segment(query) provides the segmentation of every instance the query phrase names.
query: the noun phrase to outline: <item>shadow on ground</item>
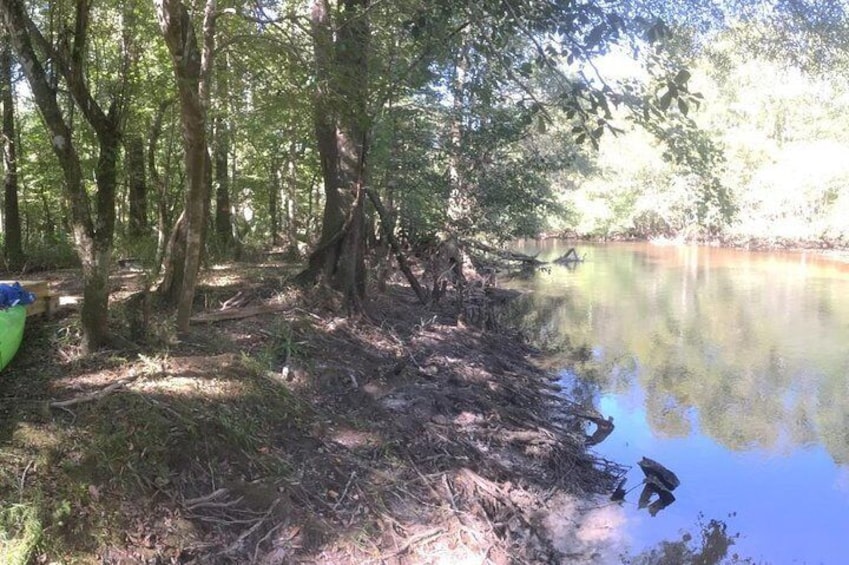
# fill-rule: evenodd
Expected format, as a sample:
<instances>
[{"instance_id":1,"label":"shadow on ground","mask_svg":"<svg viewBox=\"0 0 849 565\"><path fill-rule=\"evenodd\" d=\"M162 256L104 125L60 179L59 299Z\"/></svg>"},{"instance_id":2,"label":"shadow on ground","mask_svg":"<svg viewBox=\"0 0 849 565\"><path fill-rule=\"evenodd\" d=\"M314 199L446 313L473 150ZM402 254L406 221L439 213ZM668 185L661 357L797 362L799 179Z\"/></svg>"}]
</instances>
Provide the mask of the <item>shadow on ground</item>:
<instances>
[{"instance_id":1,"label":"shadow on ground","mask_svg":"<svg viewBox=\"0 0 849 565\"><path fill-rule=\"evenodd\" d=\"M215 273L199 291L198 308L213 308L246 289L253 304L275 304L275 313L197 326L181 343L159 337L156 345L77 358L62 349L73 345L74 315L29 326L21 354L0 379L0 496L6 509L0 518L1 549L16 559L92 563L367 563L550 562L591 560L594 541L566 548L557 532L583 521L575 503L563 515L564 502L611 490L617 469L586 454L582 429L569 417L570 406L528 358L533 353L508 333L483 332L458 322L451 296L435 308L420 307L411 293L395 286L372 303L368 319L352 320L337 316L336 297L320 292L305 293L286 287L279 276L248 288L243 268ZM562 511L554 525L550 509Z\"/></svg>"}]
</instances>

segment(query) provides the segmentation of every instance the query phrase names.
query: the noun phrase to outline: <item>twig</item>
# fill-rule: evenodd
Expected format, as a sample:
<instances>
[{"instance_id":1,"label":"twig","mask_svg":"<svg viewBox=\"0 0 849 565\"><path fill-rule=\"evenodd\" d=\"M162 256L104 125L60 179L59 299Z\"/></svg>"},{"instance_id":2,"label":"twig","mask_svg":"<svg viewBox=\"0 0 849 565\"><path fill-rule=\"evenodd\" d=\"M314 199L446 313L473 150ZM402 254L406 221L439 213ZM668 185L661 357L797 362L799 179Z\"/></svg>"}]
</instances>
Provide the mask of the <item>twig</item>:
<instances>
[{"instance_id":1,"label":"twig","mask_svg":"<svg viewBox=\"0 0 849 565\"><path fill-rule=\"evenodd\" d=\"M191 499L184 500L183 506L190 510L205 503L212 501L228 493L228 489L224 488L220 488L207 495Z\"/></svg>"},{"instance_id":2,"label":"twig","mask_svg":"<svg viewBox=\"0 0 849 565\"><path fill-rule=\"evenodd\" d=\"M31 467L35 464L35 460L30 460L26 466L21 476L20 481L19 497L23 499L23 493L25 486L27 475Z\"/></svg>"},{"instance_id":3,"label":"twig","mask_svg":"<svg viewBox=\"0 0 849 565\"><path fill-rule=\"evenodd\" d=\"M445 531L441 528L436 528L417 534L406 539L400 547L394 551L389 553L380 555L377 559L380 560L386 560L390 558L401 554L407 551L413 545L427 541L431 541L432 539L444 535Z\"/></svg>"},{"instance_id":4,"label":"twig","mask_svg":"<svg viewBox=\"0 0 849 565\"><path fill-rule=\"evenodd\" d=\"M141 375L137 374L117 381L95 392L85 394L63 401L55 401L49 402L48 406L51 408L65 409L70 406L98 400L117 390L138 379Z\"/></svg>"},{"instance_id":5,"label":"twig","mask_svg":"<svg viewBox=\"0 0 849 565\"><path fill-rule=\"evenodd\" d=\"M255 546L253 556L252 563L258 563L258 557L261 545L269 540L274 533L283 527L288 526L289 522L288 519L285 521L280 523L269 530L264 537L260 539Z\"/></svg>"},{"instance_id":6,"label":"twig","mask_svg":"<svg viewBox=\"0 0 849 565\"><path fill-rule=\"evenodd\" d=\"M249 537L261 527L271 515L274 510L280 501L279 498L274 501L266 512L261 518L257 519L255 523L238 537L236 541L231 544L224 552L224 554L229 554L234 553L240 549L246 539Z\"/></svg>"},{"instance_id":7,"label":"twig","mask_svg":"<svg viewBox=\"0 0 849 565\"><path fill-rule=\"evenodd\" d=\"M337 502L333 506L334 512L344 500L348 492L350 487L357 475L356 471L353 471L340 497Z\"/></svg>"}]
</instances>

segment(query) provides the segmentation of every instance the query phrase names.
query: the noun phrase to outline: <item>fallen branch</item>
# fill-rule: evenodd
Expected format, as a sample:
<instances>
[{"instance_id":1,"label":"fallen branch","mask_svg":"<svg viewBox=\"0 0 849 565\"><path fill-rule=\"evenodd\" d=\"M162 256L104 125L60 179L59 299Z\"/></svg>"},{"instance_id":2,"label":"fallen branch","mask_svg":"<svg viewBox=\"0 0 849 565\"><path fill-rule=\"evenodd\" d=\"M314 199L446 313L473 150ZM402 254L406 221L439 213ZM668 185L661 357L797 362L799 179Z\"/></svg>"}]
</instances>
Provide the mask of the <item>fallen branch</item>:
<instances>
[{"instance_id":1,"label":"fallen branch","mask_svg":"<svg viewBox=\"0 0 849 565\"><path fill-rule=\"evenodd\" d=\"M93 401L98 400L104 397L138 379L140 375L132 375L111 384L95 392L85 394L66 400L49 402L48 405L51 408L66 409L71 406Z\"/></svg>"},{"instance_id":2,"label":"fallen branch","mask_svg":"<svg viewBox=\"0 0 849 565\"><path fill-rule=\"evenodd\" d=\"M584 261L577 253L574 247L569 249L567 253L553 261L556 264L570 264Z\"/></svg>"},{"instance_id":3,"label":"fallen branch","mask_svg":"<svg viewBox=\"0 0 849 565\"><path fill-rule=\"evenodd\" d=\"M493 255L505 260L521 262L526 265L530 265L537 266L547 264L543 261L540 261L537 257L524 254L501 250L474 240L461 240L462 245L474 248Z\"/></svg>"},{"instance_id":4,"label":"fallen branch","mask_svg":"<svg viewBox=\"0 0 849 565\"><path fill-rule=\"evenodd\" d=\"M268 519L270 517L280 501L279 497L272 503L268 509L262 516L255 520L252 526L244 531L240 536L223 551L225 555L236 553L242 549L244 544L245 540L255 533Z\"/></svg>"},{"instance_id":5,"label":"fallen branch","mask_svg":"<svg viewBox=\"0 0 849 565\"><path fill-rule=\"evenodd\" d=\"M196 324L201 323L212 323L222 321L240 319L278 312L289 308L289 306L281 304L262 304L254 306L221 310L211 311L198 314L190 318L190 323Z\"/></svg>"},{"instance_id":6,"label":"fallen branch","mask_svg":"<svg viewBox=\"0 0 849 565\"><path fill-rule=\"evenodd\" d=\"M378 214L383 231L396 257L400 268L422 304L427 304L429 300L427 294L418 281L412 271L392 231L388 218L388 214L377 195L370 190L365 191Z\"/></svg>"}]
</instances>

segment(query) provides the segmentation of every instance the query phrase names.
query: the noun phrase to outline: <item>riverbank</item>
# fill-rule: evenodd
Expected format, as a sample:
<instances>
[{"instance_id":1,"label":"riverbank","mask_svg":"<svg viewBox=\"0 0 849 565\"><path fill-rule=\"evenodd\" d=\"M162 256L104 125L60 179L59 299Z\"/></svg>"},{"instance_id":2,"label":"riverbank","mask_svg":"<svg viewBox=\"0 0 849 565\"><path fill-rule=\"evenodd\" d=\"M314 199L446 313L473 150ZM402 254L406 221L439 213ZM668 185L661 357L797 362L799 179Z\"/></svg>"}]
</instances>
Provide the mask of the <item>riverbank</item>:
<instances>
[{"instance_id":1,"label":"riverbank","mask_svg":"<svg viewBox=\"0 0 849 565\"><path fill-rule=\"evenodd\" d=\"M701 245L711 247L757 251L778 251L811 252L841 261L849 262L849 242L842 239L805 239L778 237L757 237L734 235L728 235L716 237L689 237L684 235L672 236L655 236L641 237L623 236L601 237L582 235L572 232L564 233L544 233L539 236L538 240L557 240L594 243L625 242L647 242L660 245Z\"/></svg>"},{"instance_id":2,"label":"riverbank","mask_svg":"<svg viewBox=\"0 0 849 565\"><path fill-rule=\"evenodd\" d=\"M594 548L579 531L589 530L591 514L580 510L594 494L612 492L617 468L586 453L584 432L574 408L533 360L535 353L508 331L484 331L462 323L456 298L448 295L435 307L422 307L402 284L374 298L366 319L339 318L338 297L324 291L299 291L285 284L284 265L228 265L209 274L198 291L198 307L217 314L199 318L188 338L176 341L164 316L154 310L145 345L136 350L110 351L83 358L75 353L78 323L74 311L28 327L24 347L0 379L2 403L0 494L5 509L0 519L0 544L19 562L130 563L538 563L591 561ZM139 280L125 273L114 280L114 332L131 335L131 296ZM76 283L68 273L53 277L53 290L73 295ZM235 306L221 316L220 305L228 302Z\"/></svg>"}]
</instances>

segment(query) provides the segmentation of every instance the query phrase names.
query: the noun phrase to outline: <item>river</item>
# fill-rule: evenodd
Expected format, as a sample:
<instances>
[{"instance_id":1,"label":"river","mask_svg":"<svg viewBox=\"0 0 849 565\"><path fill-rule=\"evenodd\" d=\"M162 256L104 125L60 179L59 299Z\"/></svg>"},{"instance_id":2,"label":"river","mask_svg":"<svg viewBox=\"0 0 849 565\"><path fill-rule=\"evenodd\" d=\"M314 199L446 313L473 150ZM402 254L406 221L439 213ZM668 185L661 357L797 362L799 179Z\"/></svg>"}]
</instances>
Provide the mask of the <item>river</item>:
<instances>
[{"instance_id":1,"label":"river","mask_svg":"<svg viewBox=\"0 0 849 565\"><path fill-rule=\"evenodd\" d=\"M520 302L524 331L532 342L548 350L568 392L614 419L615 431L593 450L601 456L632 467L625 488L630 489L624 503L611 505L617 514L610 522L606 540L626 562L716 562L705 557L710 550L726 556L719 562L784 563L849 563L849 265L809 253L765 252L643 244L576 245L584 261L569 268L556 265L508 285L526 292ZM636 463L645 455L677 473L682 485L674 491L676 501L653 516L637 505L643 475ZM556 241L520 242L513 249L551 260L562 255L572 244Z\"/></svg>"}]
</instances>

